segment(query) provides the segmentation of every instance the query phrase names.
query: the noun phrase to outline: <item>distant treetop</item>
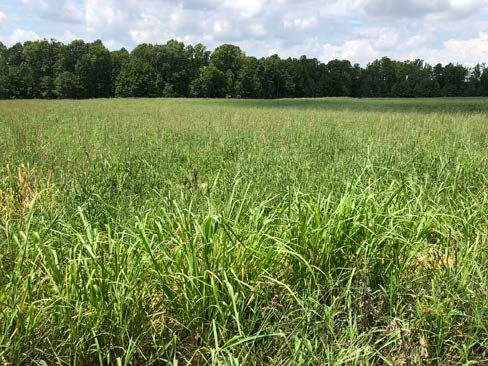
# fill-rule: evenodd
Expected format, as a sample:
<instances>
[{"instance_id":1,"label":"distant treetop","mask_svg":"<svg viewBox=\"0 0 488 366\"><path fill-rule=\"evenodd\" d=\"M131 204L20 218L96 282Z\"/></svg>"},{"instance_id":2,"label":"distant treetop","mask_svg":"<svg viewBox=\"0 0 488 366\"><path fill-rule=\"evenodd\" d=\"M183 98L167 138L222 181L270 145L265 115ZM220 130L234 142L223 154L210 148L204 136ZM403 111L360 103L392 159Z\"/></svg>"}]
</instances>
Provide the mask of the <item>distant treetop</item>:
<instances>
[{"instance_id":1,"label":"distant treetop","mask_svg":"<svg viewBox=\"0 0 488 366\"><path fill-rule=\"evenodd\" d=\"M484 63L471 68L452 63L432 66L421 60L407 61L395 61L385 57L371 62L365 67L343 60L333 60L327 63L305 57L282 59L276 55L259 59L247 56L239 47L228 44L221 45L211 52L202 44L191 46L172 39L164 45L140 44L131 53L124 49L110 52L99 39L91 44L78 39L66 45L53 39L23 43L18 43L9 48L0 43L0 98L83 98L116 97L168 97L251 98L261 99L319 97L401 97L488 96L488 69Z\"/></svg>"}]
</instances>

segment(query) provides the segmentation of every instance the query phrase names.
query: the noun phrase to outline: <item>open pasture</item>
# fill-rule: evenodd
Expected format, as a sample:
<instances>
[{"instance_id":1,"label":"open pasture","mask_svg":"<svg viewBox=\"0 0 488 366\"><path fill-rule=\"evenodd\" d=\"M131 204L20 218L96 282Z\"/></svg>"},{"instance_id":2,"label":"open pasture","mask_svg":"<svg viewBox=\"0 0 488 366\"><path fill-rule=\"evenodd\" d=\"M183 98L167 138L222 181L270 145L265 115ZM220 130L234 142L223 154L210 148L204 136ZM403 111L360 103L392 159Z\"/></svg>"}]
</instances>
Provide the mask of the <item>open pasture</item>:
<instances>
[{"instance_id":1,"label":"open pasture","mask_svg":"<svg viewBox=\"0 0 488 366\"><path fill-rule=\"evenodd\" d=\"M488 99L467 99L356 100L340 99L256 101L251 100L143 99L66 101L0 101L0 365L209 365L352 365L487 364L488 352Z\"/></svg>"}]
</instances>

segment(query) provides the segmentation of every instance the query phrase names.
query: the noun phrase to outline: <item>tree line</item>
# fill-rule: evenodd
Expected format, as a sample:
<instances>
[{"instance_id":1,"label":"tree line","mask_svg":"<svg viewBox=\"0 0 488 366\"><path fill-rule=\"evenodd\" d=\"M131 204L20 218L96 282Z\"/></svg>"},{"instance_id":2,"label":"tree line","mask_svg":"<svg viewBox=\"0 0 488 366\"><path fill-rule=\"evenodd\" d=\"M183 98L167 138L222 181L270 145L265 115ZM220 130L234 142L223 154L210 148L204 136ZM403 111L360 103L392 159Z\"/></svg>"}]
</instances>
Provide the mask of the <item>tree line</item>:
<instances>
[{"instance_id":1,"label":"tree line","mask_svg":"<svg viewBox=\"0 0 488 366\"><path fill-rule=\"evenodd\" d=\"M79 40L66 44L53 40L42 40L15 44L8 48L0 42L0 98L89 98L112 97L162 97L257 98L263 99L317 97L439 97L488 96L488 67L483 63L471 68L452 63L432 66L419 59L412 61L396 61L386 57L374 61L363 67L346 60L333 60L325 64L314 58L301 57L283 59L276 55L259 59L247 56L238 46L225 44L210 52L202 43L194 46L170 39L165 45L141 44L130 53L125 49L110 52L100 40L90 43Z\"/></svg>"}]
</instances>

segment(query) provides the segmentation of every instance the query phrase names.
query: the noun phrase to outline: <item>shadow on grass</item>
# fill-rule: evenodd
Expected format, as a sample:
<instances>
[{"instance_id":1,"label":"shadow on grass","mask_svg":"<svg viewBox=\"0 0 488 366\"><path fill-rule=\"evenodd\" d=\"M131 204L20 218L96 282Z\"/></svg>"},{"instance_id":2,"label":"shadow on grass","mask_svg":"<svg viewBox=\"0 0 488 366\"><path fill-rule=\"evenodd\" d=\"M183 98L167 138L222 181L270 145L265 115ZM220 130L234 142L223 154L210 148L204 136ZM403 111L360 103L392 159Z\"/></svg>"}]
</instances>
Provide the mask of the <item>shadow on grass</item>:
<instances>
[{"instance_id":1,"label":"shadow on grass","mask_svg":"<svg viewBox=\"0 0 488 366\"><path fill-rule=\"evenodd\" d=\"M207 100L206 102L214 103L220 106L226 106L250 108L273 108L282 109L286 108L295 109L343 111L387 112L412 113L426 113L465 114L488 113L488 98L443 98L421 99L364 99L342 98L318 98L316 99L288 99L266 100L240 100L234 99L222 100Z\"/></svg>"},{"instance_id":2,"label":"shadow on grass","mask_svg":"<svg viewBox=\"0 0 488 366\"><path fill-rule=\"evenodd\" d=\"M127 98L76 100L0 100L0 103L16 104L22 107L50 104L54 109L61 105L70 105L77 108L88 103L91 107L95 104L105 105L114 103L118 103L135 108L145 107L148 103L154 105L164 103L182 103L182 108L186 103L208 107L224 107L270 109L282 109L329 111L343 111L401 113L414 113L425 114L429 113L444 114L473 114L488 113L488 97L444 98L375 98L357 99L345 98L315 98L293 99L233 99L169 98Z\"/></svg>"}]
</instances>

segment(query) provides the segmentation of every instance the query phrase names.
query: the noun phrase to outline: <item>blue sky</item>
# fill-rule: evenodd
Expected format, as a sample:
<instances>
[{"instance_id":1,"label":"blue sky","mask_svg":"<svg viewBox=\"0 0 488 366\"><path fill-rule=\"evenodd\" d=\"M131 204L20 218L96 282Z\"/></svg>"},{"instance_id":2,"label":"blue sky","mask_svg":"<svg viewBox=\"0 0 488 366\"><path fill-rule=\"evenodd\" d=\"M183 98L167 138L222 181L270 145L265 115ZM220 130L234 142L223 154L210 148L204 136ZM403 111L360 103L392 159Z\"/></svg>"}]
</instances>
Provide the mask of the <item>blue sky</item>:
<instances>
[{"instance_id":1,"label":"blue sky","mask_svg":"<svg viewBox=\"0 0 488 366\"><path fill-rule=\"evenodd\" d=\"M363 64L385 55L397 59L409 59L422 58L432 63L453 61L471 65L481 62L488 62L488 0L305 0L299 1L281 0L30 0L0 0L0 41L7 45L38 38L54 38L66 42L76 39L94 40L101 39L111 50L123 47L131 49L139 43L164 43L171 38L194 44L201 42L211 49L222 43L232 43L240 46L248 55L265 56L278 53L281 57L307 55L325 61L336 58L346 59Z\"/></svg>"}]
</instances>

